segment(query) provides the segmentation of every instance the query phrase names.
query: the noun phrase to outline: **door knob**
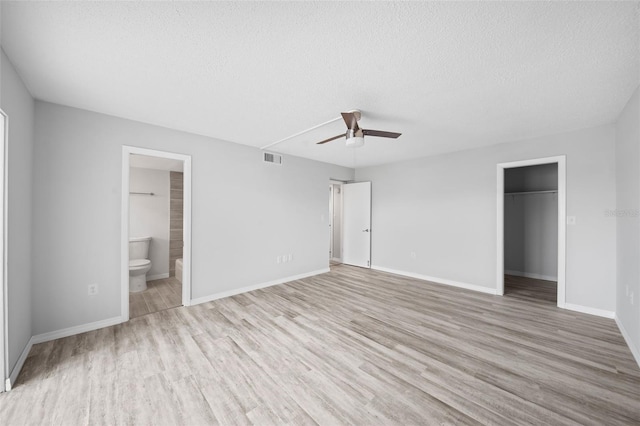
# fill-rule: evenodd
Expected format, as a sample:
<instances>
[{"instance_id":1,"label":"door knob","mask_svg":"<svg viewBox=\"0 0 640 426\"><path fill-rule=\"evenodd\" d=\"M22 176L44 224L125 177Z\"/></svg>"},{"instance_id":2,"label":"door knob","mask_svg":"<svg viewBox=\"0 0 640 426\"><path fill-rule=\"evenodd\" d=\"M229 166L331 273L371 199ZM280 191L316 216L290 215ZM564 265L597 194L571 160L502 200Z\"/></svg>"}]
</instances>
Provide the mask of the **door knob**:
<instances>
[{"instance_id":1,"label":"door knob","mask_svg":"<svg viewBox=\"0 0 640 426\"><path fill-rule=\"evenodd\" d=\"M366 229L361 232L369 232L369 229Z\"/></svg>"}]
</instances>

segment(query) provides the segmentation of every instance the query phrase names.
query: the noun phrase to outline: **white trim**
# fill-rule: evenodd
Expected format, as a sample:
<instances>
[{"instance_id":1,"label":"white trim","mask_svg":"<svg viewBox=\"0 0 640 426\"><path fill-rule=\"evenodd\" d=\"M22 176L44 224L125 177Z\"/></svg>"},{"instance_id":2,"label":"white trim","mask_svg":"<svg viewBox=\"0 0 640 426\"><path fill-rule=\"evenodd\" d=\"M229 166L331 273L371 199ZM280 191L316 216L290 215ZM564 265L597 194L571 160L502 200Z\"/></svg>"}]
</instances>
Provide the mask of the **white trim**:
<instances>
[{"instance_id":1,"label":"white trim","mask_svg":"<svg viewBox=\"0 0 640 426\"><path fill-rule=\"evenodd\" d=\"M191 305L191 201L192 180L191 173L191 156L188 155L122 145L122 194L121 211L121 316L124 322L129 321L129 276L128 261L129 205L130 155L134 154L179 160L184 162L183 174L184 178L183 185L183 240L184 244L183 249L182 305L186 306Z\"/></svg>"},{"instance_id":2,"label":"white trim","mask_svg":"<svg viewBox=\"0 0 640 426\"><path fill-rule=\"evenodd\" d=\"M6 383L6 391L10 391L15 383L20 372L28 356L31 349L34 344L34 339L35 338L31 337L18 359L14 367L9 376L6 380L5 385Z\"/></svg>"},{"instance_id":3,"label":"white trim","mask_svg":"<svg viewBox=\"0 0 640 426\"><path fill-rule=\"evenodd\" d=\"M329 257L330 261L333 257L334 251L334 239L333 235L334 225L333 221L334 211L334 189L333 184L330 183L329 188L330 197L329 204Z\"/></svg>"},{"instance_id":4,"label":"white trim","mask_svg":"<svg viewBox=\"0 0 640 426\"><path fill-rule=\"evenodd\" d=\"M375 270L418 279L431 282L465 289L488 294L496 295L496 290L492 288L461 282L436 277L428 276L416 273L403 271L375 265L370 268Z\"/></svg>"},{"instance_id":5,"label":"white trim","mask_svg":"<svg viewBox=\"0 0 640 426\"><path fill-rule=\"evenodd\" d=\"M129 321L129 290L128 286L129 276L128 264L129 260L128 246L129 230L129 201L130 161L130 153L123 145L122 156L122 167L121 208L121 315L125 321ZM127 268L123 267L126 263ZM125 289L125 282L127 284Z\"/></svg>"},{"instance_id":6,"label":"white trim","mask_svg":"<svg viewBox=\"0 0 640 426\"><path fill-rule=\"evenodd\" d=\"M550 281L557 281L557 277L527 272L510 270L505 270L503 274L516 276L536 279Z\"/></svg>"},{"instance_id":7,"label":"white trim","mask_svg":"<svg viewBox=\"0 0 640 426\"><path fill-rule=\"evenodd\" d=\"M518 167L557 163L558 167L558 230L557 293L557 306L561 308L566 308L566 185L566 155L525 160L497 164L497 194L496 215L497 219L496 240L497 254L496 259L496 271L497 275L496 294L500 295L504 295L504 172L505 169Z\"/></svg>"},{"instance_id":8,"label":"white trim","mask_svg":"<svg viewBox=\"0 0 640 426\"><path fill-rule=\"evenodd\" d=\"M339 181L334 179L330 179L329 181L331 189L331 198L329 215L330 215L329 222L330 220L330 245L331 243L330 252L330 261L334 261L342 263L343 235L343 219L344 215L343 204L343 185L347 182ZM340 204L340 210L339 214L340 220L340 258L333 257L334 251L334 245L333 230L335 225L334 222L335 205L334 203L335 195L333 192L333 185L339 185L340 190L339 194Z\"/></svg>"},{"instance_id":9,"label":"white trim","mask_svg":"<svg viewBox=\"0 0 640 426\"><path fill-rule=\"evenodd\" d=\"M153 275L147 275L146 277L146 282L156 280L169 278L169 273L167 272L168 273L164 273Z\"/></svg>"},{"instance_id":10,"label":"white trim","mask_svg":"<svg viewBox=\"0 0 640 426\"><path fill-rule=\"evenodd\" d=\"M9 390L11 386L9 378L8 315L8 270L7 266L8 260L7 240L8 228L8 192L7 188L8 178L7 155L9 123L8 117L0 108L0 118L3 122L3 130L0 151L0 227L0 324L0 377L5 386L0 385L0 391Z\"/></svg>"},{"instance_id":11,"label":"white trim","mask_svg":"<svg viewBox=\"0 0 640 426\"><path fill-rule=\"evenodd\" d=\"M330 268L324 268L322 269L313 271L270 281L258 284L243 287L218 293L211 295L198 298L192 299L191 304L194 305L205 303L211 301L236 295L264 288L289 282L325 273L330 272Z\"/></svg>"},{"instance_id":12,"label":"white trim","mask_svg":"<svg viewBox=\"0 0 640 426\"><path fill-rule=\"evenodd\" d=\"M192 193L192 171L191 156L185 156L184 160L183 181L183 268L183 272L181 281L182 285L182 301L184 306L191 306L192 290L191 270L192 258Z\"/></svg>"},{"instance_id":13,"label":"white trim","mask_svg":"<svg viewBox=\"0 0 640 426\"><path fill-rule=\"evenodd\" d=\"M100 329L122 323L126 321L123 317L118 316L98 321L49 332L40 334L33 336L30 342L33 344L37 344L66 337Z\"/></svg>"},{"instance_id":14,"label":"white trim","mask_svg":"<svg viewBox=\"0 0 640 426\"><path fill-rule=\"evenodd\" d=\"M608 318L613 319L615 316L615 312L606 310L579 305L568 303L564 303L564 309L587 314Z\"/></svg>"},{"instance_id":15,"label":"white trim","mask_svg":"<svg viewBox=\"0 0 640 426\"><path fill-rule=\"evenodd\" d=\"M639 367L640 367L640 349L635 346L629 335L616 313L614 319L623 337L633 356Z\"/></svg>"}]
</instances>

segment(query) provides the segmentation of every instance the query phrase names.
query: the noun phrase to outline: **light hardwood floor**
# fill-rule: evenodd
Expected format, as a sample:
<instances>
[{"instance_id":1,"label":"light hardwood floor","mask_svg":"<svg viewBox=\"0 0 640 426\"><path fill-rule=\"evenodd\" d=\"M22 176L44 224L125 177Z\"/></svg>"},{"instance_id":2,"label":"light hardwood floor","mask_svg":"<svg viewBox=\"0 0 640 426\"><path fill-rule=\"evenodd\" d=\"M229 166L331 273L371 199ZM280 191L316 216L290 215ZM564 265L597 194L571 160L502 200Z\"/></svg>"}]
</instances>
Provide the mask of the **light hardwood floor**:
<instances>
[{"instance_id":1,"label":"light hardwood floor","mask_svg":"<svg viewBox=\"0 0 640 426\"><path fill-rule=\"evenodd\" d=\"M150 281L147 282L147 290L129 294L129 311L130 319L151 313L176 307L182 305L182 285L175 277Z\"/></svg>"},{"instance_id":2,"label":"light hardwood floor","mask_svg":"<svg viewBox=\"0 0 640 426\"><path fill-rule=\"evenodd\" d=\"M640 420L640 371L613 320L558 309L546 301L494 296L343 265L325 274L187 308L180 307L143 316L119 325L34 346L13 391L0 395L0 420L7 425L30 423L83 424L361 424L552 424L638 424Z\"/></svg>"}]
</instances>

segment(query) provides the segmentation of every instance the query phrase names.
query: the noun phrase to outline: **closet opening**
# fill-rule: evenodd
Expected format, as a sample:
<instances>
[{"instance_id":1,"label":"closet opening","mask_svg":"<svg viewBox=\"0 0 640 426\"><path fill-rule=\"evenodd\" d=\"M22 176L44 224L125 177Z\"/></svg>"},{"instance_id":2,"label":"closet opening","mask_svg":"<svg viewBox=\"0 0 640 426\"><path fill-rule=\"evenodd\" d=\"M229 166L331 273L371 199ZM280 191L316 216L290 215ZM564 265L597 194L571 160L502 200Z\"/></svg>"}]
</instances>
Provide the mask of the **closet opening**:
<instances>
[{"instance_id":1,"label":"closet opening","mask_svg":"<svg viewBox=\"0 0 640 426\"><path fill-rule=\"evenodd\" d=\"M504 272L505 277L504 294L522 299L533 299L557 304L557 253L558 231L557 221L558 201L557 196L558 170L557 163L546 164L505 169L504 181Z\"/></svg>"},{"instance_id":2,"label":"closet opening","mask_svg":"<svg viewBox=\"0 0 640 426\"><path fill-rule=\"evenodd\" d=\"M544 303L551 303L563 308L565 304L566 202L566 193L565 156L498 164L498 266L497 273L498 277L497 294Z\"/></svg>"}]
</instances>

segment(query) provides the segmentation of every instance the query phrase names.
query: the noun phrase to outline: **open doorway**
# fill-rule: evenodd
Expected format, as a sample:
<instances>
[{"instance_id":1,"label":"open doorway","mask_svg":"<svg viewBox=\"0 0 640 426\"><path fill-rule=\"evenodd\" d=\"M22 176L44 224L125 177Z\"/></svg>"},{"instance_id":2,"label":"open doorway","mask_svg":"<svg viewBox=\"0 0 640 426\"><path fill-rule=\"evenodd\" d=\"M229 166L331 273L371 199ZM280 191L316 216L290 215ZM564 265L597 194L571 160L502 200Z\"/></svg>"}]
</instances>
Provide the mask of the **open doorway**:
<instances>
[{"instance_id":1,"label":"open doorway","mask_svg":"<svg viewBox=\"0 0 640 426\"><path fill-rule=\"evenodd\" d=\"M498 236L497 240L498 244L498 294L556 304L559 308L565 305L565 235L566 195L565 156L498 164Z\"/></svg>"},{"instance_id":2,"label":"open doorway","mask_svg":"<svg viewBox=\"0 0 640 426\"><path fill-rule=\"evenodd\" d=\"M330 195L329 200L329 261L331 266L342 264L342 216L343 212L342 205L342 186L343 182L335 181L330 181L329 188Z\"/></svg>"},{"instance_id":3,"label":"open doorway","mask_svg":"<svg viewBox=\"0 0 640 426\"><path fill-rule=\"evenodd\" d=\"M504 172L504 271L505 279L504 294L521 299L542 301L557 304L557 252L558 230L557 216L558 206L557 192L558 188L558 170L557 163L508 168Z\"/></svg>"},{"instance_id":4,"label":"open doorway","mask_svg":"<svg viewBox=\"0 0 640 426\"><path fill-rule=\"evenodd\" d=\"M191 235L191 169L190 156L124 146L123 152L122 247L122 315L125 320L183 305L189 305L191 297L190 265L191 261L190 245Z\"/></svg>"}]
</instances>

